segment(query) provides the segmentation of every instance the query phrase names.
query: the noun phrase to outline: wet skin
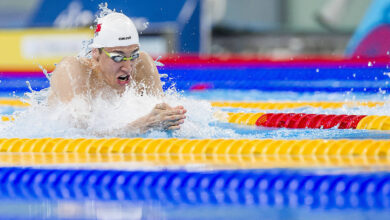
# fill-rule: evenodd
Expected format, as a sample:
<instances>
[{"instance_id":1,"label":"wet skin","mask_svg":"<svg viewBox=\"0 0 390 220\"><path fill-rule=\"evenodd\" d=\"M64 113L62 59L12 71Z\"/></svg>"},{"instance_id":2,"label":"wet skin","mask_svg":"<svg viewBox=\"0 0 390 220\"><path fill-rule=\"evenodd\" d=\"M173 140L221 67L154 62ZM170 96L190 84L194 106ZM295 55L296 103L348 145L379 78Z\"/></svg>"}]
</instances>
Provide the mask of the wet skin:
<instances>
[{"instance_id":1,"label":"wet skin","mask_svg":"<svg viewBox=\"0 0 390 220\"><path fill-rule=\"evenodd\" d=\"M157 69L153 60L147 53L141 51L138 59L116 62L105 53L96 48L92 50L92 59L79 59L75 57L66 57L58 64L52 74L51 83L51 93L49 97L49 104L54 104L59 102L64 103L70 102L75 96L94 97L94 95L100 91L108 89L119 94L123 93L127 86L134 86L137 91L141 94L147 94L157 96L163 96L162 88L160 78ZM185 115L186 111L183 106L172 107L164 103L156 105L152 111L148 114L127 125L125 128L118 130L117 134L122 134L128 132L132 133L136 130L142 133L152 129L165 130L178 130L186 117ZM131 45L124 47L111 47L103 48L109 53L116 53L128 57L139 51L139 45ZM89 96L86 94L93 94Z\"/></svg>"}]
</instances>

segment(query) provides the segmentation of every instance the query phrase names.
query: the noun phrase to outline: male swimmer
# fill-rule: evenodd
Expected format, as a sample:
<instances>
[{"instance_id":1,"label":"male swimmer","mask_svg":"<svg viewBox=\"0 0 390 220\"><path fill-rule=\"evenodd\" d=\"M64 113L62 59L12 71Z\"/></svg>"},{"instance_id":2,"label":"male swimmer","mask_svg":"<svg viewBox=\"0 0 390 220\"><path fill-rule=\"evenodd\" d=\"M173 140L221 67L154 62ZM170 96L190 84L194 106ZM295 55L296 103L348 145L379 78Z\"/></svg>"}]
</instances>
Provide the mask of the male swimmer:
<instances>
[{"instance_id":1,"label":"male swimmer","mask_svg":"<svg viewBox=\"0 0 390 220\"><path fill-rule=\"evenodd\" d=\"M98 19L98 20L91 48L92 58L87 58L65 57L56 67L52 74L50 82L51 85L49 99L49 104L62 103L69 103L74 97L78 96L88 100L96 98L98 94L105 94L105 96L115 93L119 95L125 91L127 86L131 86L141 94L146 94L158 96L163 95L162 86L155 63L151 57L145 52L139 51L139 37L136 28L131 19L121 13L114 12ZM164 103L156 105L152 111L148 114L127 125L121 132L137 133L144 133L151 129L166 130L178 130L186 117L185 115L186 111L183 106L171 107Z\"/></svg>"}]
</instances>

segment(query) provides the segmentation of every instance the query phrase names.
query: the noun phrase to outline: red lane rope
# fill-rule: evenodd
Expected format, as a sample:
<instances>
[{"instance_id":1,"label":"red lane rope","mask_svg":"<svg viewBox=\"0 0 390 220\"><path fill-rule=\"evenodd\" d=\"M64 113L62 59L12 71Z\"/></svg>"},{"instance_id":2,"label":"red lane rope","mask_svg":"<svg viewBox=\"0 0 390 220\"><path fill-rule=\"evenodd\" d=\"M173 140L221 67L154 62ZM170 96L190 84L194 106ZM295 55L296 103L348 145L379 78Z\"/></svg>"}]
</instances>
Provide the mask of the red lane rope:
<instances>
[{"instance_id":1,"label":"red lane rope","mask_svg":"<svg viewBox=\"0 0 390 220\"><path fill-rule=\"evenodd\" d=\"M367 115L336 115L316 114L294 113L269 113L263 115L257 119L256 124L258 126L266 127L283 128L308 128L317 129L321 128L326 129L337 127L340 129L356 129L358 123Z\"/></svg>"}]
</instances>

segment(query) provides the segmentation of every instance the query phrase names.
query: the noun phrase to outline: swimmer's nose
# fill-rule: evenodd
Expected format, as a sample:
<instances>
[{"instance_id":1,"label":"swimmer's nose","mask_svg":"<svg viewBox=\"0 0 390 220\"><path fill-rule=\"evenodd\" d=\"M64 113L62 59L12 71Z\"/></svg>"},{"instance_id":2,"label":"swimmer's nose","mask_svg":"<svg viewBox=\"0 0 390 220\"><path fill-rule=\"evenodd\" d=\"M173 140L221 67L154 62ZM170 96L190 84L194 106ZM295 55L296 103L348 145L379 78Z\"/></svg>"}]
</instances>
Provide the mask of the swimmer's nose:
<instances>
[{"instance_id":1,"label":"swimmer's nose","mask_svg":"<svg viewBox=\"0 0 390 220\"><path fill-rule=\"evenodd\" d=\"M128 73L129 73L133 70L134 66L134 63L130 61L124 61L120 62L122 63L122 68L121 66L122 71L124 71Z\"/></svg>"}]
</instances>

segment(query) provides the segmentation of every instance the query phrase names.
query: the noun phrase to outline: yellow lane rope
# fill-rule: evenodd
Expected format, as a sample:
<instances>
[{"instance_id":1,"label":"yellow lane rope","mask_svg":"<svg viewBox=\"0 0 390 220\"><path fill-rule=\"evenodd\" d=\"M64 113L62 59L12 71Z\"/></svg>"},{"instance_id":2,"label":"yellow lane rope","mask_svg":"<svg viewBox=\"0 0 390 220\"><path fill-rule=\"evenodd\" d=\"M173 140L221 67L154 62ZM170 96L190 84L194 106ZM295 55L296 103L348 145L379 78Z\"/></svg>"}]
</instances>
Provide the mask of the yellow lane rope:
<instances>
[{"instance_id":1,"label":"yellow lane rope","mask_svg":"<svg viewBox=\"0 0 390 220\"><path fill-rule=\"evenodd\" d=\"M275 101L269 102L249 102L221 101L219 102L215 101L211 103L213 107L221 107L244 108L248 108L266 110L276 110L289 109L306 107L325 108L331 108L354 107L365 106L370 107L383 106L386 102L374 101L362 101L360 102L356 101L340 102L322 101L300 102L279 102Z\"/></svg>"},{"instance_id":2,"label":"yellow lane rope","mask_svg":"<svg viewBox=\"0 0 390 220\"><path fill-rule=\"evenodd\" d=\"M28 107L29 105L29 104L18 99L2 98L0 98L0 106L5 106L22 107Z\"/></svg>"},{"instance_id":3,"label":"yellow lane rope","mask_svg":"<svg viewBox=\"0 0 390 220\"><path fill-rule=\"evenodd\" d=\"M258 168L314 167L359 167L376 168L374 169L389 167L390 163L390 157L344 156L330 156L302 155L298 156L290 155L219 155L191 154L114 154L110 153L102 154L80 153L0 153L0 165L6 166L25 165L23 166L46 165L61 165L68 166L84 164L85 165L111 167L126 166L129 168L137 166L183 166L191 164L203 165L207 168L239 169Z\"/></svg>"},{"instance_id":4,"label":"yellow lane rope","mask_svg":"<svg viewBox=\"0 0 390 220\"><path fill-rule=\"evenodd\" d=\"M76 139L54 138L20 139L14 137L10 139L0 139L0 152L61 153L121 153L144 154L164 154L187 155L199 155L211 157L221 155L246 155L250 156L269 155L293 155L297 156L304 155L329 156L349 156L390 157L390 140L325 140L321 139L309 140L284 140L262 139L179 139L175 138L165 139L128 138L92 139L80 138Z\"/></svg>"},{"instance_id":5,"label":"yellow lane rope","mask_svg":"<svg viewBox=\"0 0 390 220\"><path fill-rule=\"evenodd\" d=\"M12 121L15 119L11 116L1 116L1 121L5 121L4 122L8 121Z\"/></svg>"}]
</instances>

